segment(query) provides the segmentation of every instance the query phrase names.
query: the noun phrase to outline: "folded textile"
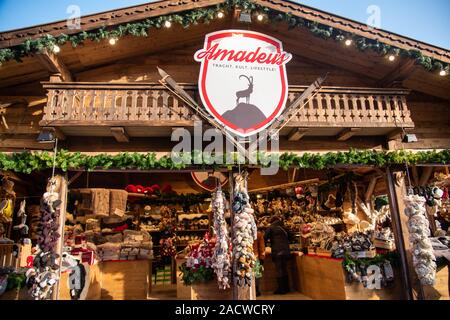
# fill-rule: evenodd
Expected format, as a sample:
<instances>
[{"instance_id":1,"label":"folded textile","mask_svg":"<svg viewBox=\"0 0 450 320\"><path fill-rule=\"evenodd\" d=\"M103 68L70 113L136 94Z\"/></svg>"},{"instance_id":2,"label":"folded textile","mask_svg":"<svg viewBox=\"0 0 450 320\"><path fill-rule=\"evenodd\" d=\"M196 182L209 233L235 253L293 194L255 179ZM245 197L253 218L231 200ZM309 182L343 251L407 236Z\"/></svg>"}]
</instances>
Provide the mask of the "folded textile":
<instances>
[{"instance_id":1,"label":"folded textile","mask_svg":"<svg viewBox=\"0 0 450 320\"><path fill-rule=\"evenodd\" d=\"M128 191L122 190L110 189L110 196L109 203L110 207L109 210L109 214L112 215L117 214L117 212L124 212L126 211L126 207L128 195ZM116 211L117 208L120 211Z\"/></svg>"}]
</instances>

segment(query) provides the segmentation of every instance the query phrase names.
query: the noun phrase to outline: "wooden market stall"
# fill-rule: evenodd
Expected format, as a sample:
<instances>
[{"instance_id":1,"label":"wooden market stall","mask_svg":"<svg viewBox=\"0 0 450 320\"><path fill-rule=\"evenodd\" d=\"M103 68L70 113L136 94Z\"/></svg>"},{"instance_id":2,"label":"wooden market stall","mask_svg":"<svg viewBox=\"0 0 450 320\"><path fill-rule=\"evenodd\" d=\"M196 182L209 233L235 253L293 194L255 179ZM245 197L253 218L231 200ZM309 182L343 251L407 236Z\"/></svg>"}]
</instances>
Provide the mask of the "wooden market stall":
<instances>
[{"instance_id":1,"label":"wooden market stall","mask_svg":"<svg viewBox=\"0 0 450 320\"><path fill-rule=\"evenodd\" d=\"M245 10L247 2L223 0L188 0L177 2L164 0L81 17L82 30L67 30L65 21L0 33L0 104L0 170L16 182L13 220L1 221L0 238L12 238L14 244L23 244L25 235L18 233L20 201L25 198L32 244L51 242L55 251L62 255L66 238L73 234L69 247L79 249L74 255L83 261L83 253L96 252L82 262L90 272L88 299L137 299L158 298L154 288L170 291L170 298L205 298L205 289L185 287L180 280L180 267L192 241L199 241L213 225L210 204L211 190L204 190L192 175L193 171L207 173L207 178L219 172L231 180L231 187L224 184L222 189L232 195L233 175L246 169L250 172L248 186L254 208L263 199L291 203L288 211L307 202L297 198L296 187L319 189L321 194L314 196L315 207L311 206L301 220L284 211L285 220L293 229L296 237L291 242L292 257L289 261L290 290L315 299L448 299L448 265L440 260L435 285L422 285L413 266L405 202L410 187L440 187L447 198L427 206L432 234L438 231L434 220L442 221L441 239L448 231L448 172L450 140L450 98L450 51L288 1L248 0L256 5L255 9ZM205 44L205 34L230 29L258 32L278 40L292 57L286 67L286 105L291 107L323 74L328 76L314 94L305 100L279 132L275 153L282 155L281 167L276 175L261 175L261 163L251 165L192 163L183 167L170 161L171 152L180 140L171 137L176 128L185 128L190 145L202 150L213 140L207 135L199 144L194 138L202 137L212 124L194 127L194 122L203 119L201 114L192 108L192 102L203 108L198 82L200 65L193 56ZM325 217L339 221L328 225L332 233L349 235L363 230L359 223L362 219L370 225L376 197L386 198L393 240L364 252L379 254L396 253L399 264L394 267L394 284L379 291L370 291L359 283L347 281L348 271L343 269L341 258L334 259L331 248L317 245L300 229ZM73 195L80 190L93 194L93 189L127 191L127 198L120 210L110 210L100 218L97 211L78 215ZM276 272L268 250L260 289L263 295L276 290ZM60 231L57 238L43 237L39 224L46 209L59 222L50 233ZM61 278L52 294L52 299L70 299L68 272L54 271ZM187 99L173 92L157 71L163 68L191 98ZM48 195L47 178L60 176L62 187L54 199ZM13 248L0 243L0 268L11 264ZM256 212L260 230L268 229L273 212ZM233 287L232 298L255 299L250 292ZM37 255L29 243L21 257L20 267L26 266L28 257ZM335 201L339 191L348 195L336 209L327 206L325 200ZM57 214L40 206L61 201ZM154 191L153 185L171 185L168 192ZM171 220L175 227L168 231L160 222L165 219ZM343 192L335 182L346 178ZM128 233L128 243L124 240L126 229L143 234ZM0 192L0 203L11 198ZM25 34L32 45L22 46ZM151 188L152 192L139 190L139 186ZM253 91L261 90L256 79ZM59 150L58 155L43 151Z\"/></svg>"}]
</instances>

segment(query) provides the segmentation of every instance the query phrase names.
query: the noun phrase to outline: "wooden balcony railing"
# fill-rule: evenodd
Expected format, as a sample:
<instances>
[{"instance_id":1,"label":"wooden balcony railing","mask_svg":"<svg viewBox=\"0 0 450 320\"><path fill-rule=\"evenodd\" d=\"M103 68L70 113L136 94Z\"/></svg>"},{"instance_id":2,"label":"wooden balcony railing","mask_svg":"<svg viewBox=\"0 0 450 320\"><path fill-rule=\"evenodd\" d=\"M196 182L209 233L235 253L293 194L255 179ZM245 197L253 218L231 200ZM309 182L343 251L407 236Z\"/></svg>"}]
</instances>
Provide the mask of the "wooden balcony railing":
<instances>
[{"instance_id":1,"label":"wooden balcony railing","mask_svg":"<svg viewBox=\"0 0 450 320\"><path fill-rule=\"evenodd\" d=\"M113 126L172 126L183 125L190 126L197 117L190 108L169 93L165 88L158 84L140 83L119 84L105 83L45 83L44 87L48 92L48 100L40 126L86 126L90 125ZM358 127L365 128L388 127L414 127L406 101L407 90L391 89L351 88L324 87L315 97L307 103L303 109L297 112L288 125L292 127ZM290 86L288 103L292 102L306 87L300 86ZM196 85L184 85L185 90L189 93L199 102Z\"/></svg>"}]
</instances>

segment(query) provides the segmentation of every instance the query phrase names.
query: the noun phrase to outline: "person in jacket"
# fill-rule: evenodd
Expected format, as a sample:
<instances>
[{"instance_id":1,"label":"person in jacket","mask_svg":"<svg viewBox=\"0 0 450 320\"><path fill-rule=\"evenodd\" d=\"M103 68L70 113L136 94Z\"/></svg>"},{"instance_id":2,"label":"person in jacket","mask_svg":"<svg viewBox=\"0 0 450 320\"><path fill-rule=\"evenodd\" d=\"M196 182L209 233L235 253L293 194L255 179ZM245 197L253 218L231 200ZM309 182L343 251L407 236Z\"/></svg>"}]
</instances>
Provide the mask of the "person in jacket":
<instances>
[{"instance_id":1,"label":"person in jacket","mask_svg":"<svg viewBox=\"0 0 450 320\"><path fill-rule=\"evenodd\" d=\"M261 295L260 288L260 280L262 276L264 260L265 258L265 245L264 236L263 232L259 231L257 233L257 240L253 242L253 249L255 257L257 260L258 271L256 275L255 276L256 296L260 296Z\"/></svg>"},{"instance_id":2,"label":"person in jacket","mask_svg":"<svg viewBox=\"0 0 450 320\"><path fill-rule=\"evenodd\" d=\"M271 247L271 251L272 261L274 262L277 276L277 283L278 287L274 294L285 294L289 292L289 288L288 269L287 270L288 260L290 259L289 236L288 232L285 228L281 220L278 216L274 216L271 221L271 225L266 231L264 236L266 241L270 241Z\"/></svg>"}]
</instances>

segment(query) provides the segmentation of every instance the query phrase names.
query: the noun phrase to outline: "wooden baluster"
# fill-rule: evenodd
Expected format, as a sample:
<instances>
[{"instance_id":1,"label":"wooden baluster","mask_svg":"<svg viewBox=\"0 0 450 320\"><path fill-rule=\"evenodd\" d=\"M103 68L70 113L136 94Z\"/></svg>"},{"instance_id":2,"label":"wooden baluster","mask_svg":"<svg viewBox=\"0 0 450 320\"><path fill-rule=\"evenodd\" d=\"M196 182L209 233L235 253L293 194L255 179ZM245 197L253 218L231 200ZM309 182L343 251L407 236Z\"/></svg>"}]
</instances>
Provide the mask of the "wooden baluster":
<instances>
[{"instance_id":1,"label":"wooden baluster","mask_svg":"<svg viewBox=\"0 0 450 320\"><path fill-rule=\"evenodd\" d=\"M369 108L367 98L365 95L360 95L360 99L361 109L360 113L361 115L361 121L366 124L369 123Z\"/></svg>"},{"instance_id":2,"label":"wooden baluster","mask_svg":"<svg viewBox=\"0 0 450 320\"><path fill-rule=\"evenodd\" d=\"M351 123L353 120L351 111L349 107L349 100L351 96L347 94L343 94L342 97L344 106L343 115L343 119L345 123Z\"/></svg>"},{"instance_id":3,"label":"wooden baluster","mask_svg":"<svg viewBox=\"0 0 450 320\"><path fill-rule=\"evenodd\" d=\"M117 120L124 121L128 120L128 90L120 90L121 103L119 112L117 112Z\"/></svg>"},{"instance_id":4,"label":"wooden baluster","mask_svg":"<svg viewBox=\"0 0 450 320\"><path fill-rule=\"evenodd\" d=\"M404 120L405 123L412 124L413 122L411 118L411 113L407 105L406 97L404 96L399 96L398 98L400 101L402 107L402 111Z\"/></svg>"},{"instance_id":5,"label":"wooden baluster","mask_svg":"<svg viewBox=\"0 0 450 320\"><path fill-rule=\"evenodd\" d=\"M334 113L335 117L334 118L334 123L338 124L343 123L343 112L340 104L341 100L340 94L339 93L335 93L333 94L334 106L335 104Z\"/></svg>"},{"instance_id":6,"label":"wooden baluster","mask_svg":"<svg viewBox=\"0 0 450 320\"><path fill-rule=\"evenodd\" d=\"M322 100L323 96L320 93L315 96L315 99L317 103L317 121L322 123L326 121L324 107L323 109Z\"/></svg>"},{"instance_id":7,"label":"wooden baluster","mask_svg":"<svg viewBox=\"0 0 450 320\"><path fill-rule=\"evenodd\" d=\"M131 97L131 105L129 111L129 115L128 120L136 120L138 119L137 112L137 105L138 93L136 90L132 90L130 95Z\"/></svg>"},{"instance_id":8,"label":"wooden baluster","mask_svg":"<svg viewBox=\"0 0 450 320\"><path fill-rule=\"evenodd\" d=\"M74 104L75 94L75 90L67 90L67 97L68 95L66 106L66 114L64 115L64 119L67 120L71 120L72 118L72 109Z\"/></svg>"},{"instance_id":9,"label":"wooden baluster","mask_svg":"<svg viewBox=\"0 0 450 320\"><path fill-rule=\"evenodd\" d=\"M108 91L104 89L102 90L100 90L98 94L99 96L99 104L98 109L97 107L98 112L97 116L98 120L106 120L107 118L106 113L107 115L106 98L109 91L108 89Z\"/></svg>"},{"instance_id":10,"label":"wooden baluster","mask_svg":"<svg viewBox=\"0 0 450 320\"><path fill-rule=\"evenodd\" d=\"M153 90L152 93L151 108L150 113L151 111L150 118L151 116L151 120L158 120L159 116L158 117L159 109L158 105L159 97L159 91L157 90Z\"/></svg>"},{"instance_id":11,"label":"wooden baluster","mask_svg":"<svg viewBox=\"0 0 450 320\"><path fill-rule=\"evenodd\" d=\"M378 120L376 116L376 112L374 108L374 100L372 95L369 95L367 98L367 99L369 106L369 111L368 122L378 122Z\"/></svg>"},{"instance_id":12,"label":"wooden baluster","mask_svg":"<svg viewBox=\"0 0 450 320\"><path fill-rule=\"evenodd\" d=\"M379 118L379 122L381 123L385 123L387 121L386 118L386 112L384 108L384 102L381 96L379 95L376 96L377 108L377 113Z\"/></svg>"},{"instance_id":13,"label":"wooden baluster","mask_svg":"<svg viewBox=\"0 0 450 320\"><path fill-rule=\"evenodd\" d=\"M114 90L112 90L108 92L108 93L106 105L106 113L105 115L107 120L113 120L114 118L115 113L116 95L116 91Z\"/></svg>"},{"instance_id":14,"label":"wooden baluster","mask_svg":"<svg viewBox=\"0 0 450 320\"><path fill-rule=\"evenodd\" d=\"M53 89L49 90L48 89L47 98L47 102L43 109L43 114L44 112L43 119L44 120L52 120L51 115L53 111L54 107L54 100L53 98L55 93Z\"/></svg>"},{"instance_id":15,"label":"wooden baluster","mask_svg":"<svg viewBox=\"0 0 450 320\"><path fill-rule=\"evenodd\" d=\"M145 90L141 92L141 95L142 103L139 118L139 120L148 120L148 104L149 90Z\"/></svg>"},{"instance_id":16,"label":"wooden baluster","mask_svg":"<svg viewBox=\"0 0 450 320\"><path fill-rule=\"evenodd\" d=\"M334 123L335 121L335 113L333 108L332 107L332 99L330 94L329 93L325 93L321 95L323 96L326 102L325 115L325 120L327 124Z\"/></svg>"},{"instance_id":17,"label":"wooden baluster","mask_svg":"<svg viewBox=\"0 0 450 320\"><path fill-rule=\"evenodd\" d=\"M400 106L397 101L397 97L395 96L390 96L391 105L393 109L393 120L396 125L398 125L404 122L400 108Z\"/></svg>"},{"instance_id":18,"label":"wooden baluster","mask_svg":"<svg viewBox=\"0 0 450 320\"><path fill-rule=\"evenodd\" d=\"M386 95L384 95L383 98L385 102L386 106L386 108L387 122L390 123L394 122L393 112L391 104L390 97Z\"/></svg>"},{"instance_id":19,"label":"wooden baluster","mask_svg":"<svg viewBox=\"0 0 450 320\"><path fill-rule=\"evenodd\" d=\"M167 91L162 91L162 95L161 93L163 104L162 102L161 109L161 115L160 119L163 120L170 120L169 117L169 101L168 101L170 96Z\"/></svg>"},{"instance_id":20,"label":"wooden baluster","mask_svg":"<svg viewBox=\"0 0 450 320\"><path fill-rule=\"evenodd\" d=\"M351 99L352 103L352 110L351 108L352 119L354 123L359 123L361 122L361 118L360 111L358 107L358 95L354 94Z\"/></svg>"}]
</instances>

